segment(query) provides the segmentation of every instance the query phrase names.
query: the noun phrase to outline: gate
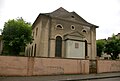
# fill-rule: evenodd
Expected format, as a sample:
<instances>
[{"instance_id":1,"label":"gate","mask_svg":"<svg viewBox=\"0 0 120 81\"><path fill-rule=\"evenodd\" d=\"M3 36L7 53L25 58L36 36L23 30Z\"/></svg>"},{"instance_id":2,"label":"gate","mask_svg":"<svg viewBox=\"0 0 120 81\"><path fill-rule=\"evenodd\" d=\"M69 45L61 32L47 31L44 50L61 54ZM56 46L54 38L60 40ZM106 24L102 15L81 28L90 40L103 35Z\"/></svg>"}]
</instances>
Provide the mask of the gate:
<instances>
[{"instance_id":1,"label":"gate","mask_svg":"<svg viewBox=\"0 0 120 81\"><path fill-rule=\"evenodd\" d=\"M90 63L89 66L89 73L92 74L97 73L97 60L90 60L89 63Z\"/></svg>"}]
</instances>

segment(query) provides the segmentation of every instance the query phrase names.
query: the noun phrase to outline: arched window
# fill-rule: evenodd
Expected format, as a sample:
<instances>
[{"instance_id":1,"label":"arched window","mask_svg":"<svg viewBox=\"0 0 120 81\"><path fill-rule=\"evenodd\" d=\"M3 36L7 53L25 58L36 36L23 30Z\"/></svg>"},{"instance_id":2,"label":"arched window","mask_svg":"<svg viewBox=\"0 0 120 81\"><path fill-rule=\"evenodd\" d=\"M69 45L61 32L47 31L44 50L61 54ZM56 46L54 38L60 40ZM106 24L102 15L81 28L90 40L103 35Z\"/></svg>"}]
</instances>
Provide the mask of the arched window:
<instances>
[{"instance_id":1,"label":"arched window","mask_svg":"<svg viewBox=\"0 0 120 81\"><path fill-rule=\"evenodd\" d=\"M61 57L62 55L62 38L59 36L56 37L56 42L55 53L55 57Z\"/></svg>"},{"instance_id":2,"label":"arched window","mask_svg":"<svg viewBox=\"0 0 120 81\"><path fill-rule=\"evenodd\" d=\"M86 33L86 30L83 30L84 33Z\"/></svg>"},{"instance_id":3,"label":"arched window","mask_svg":"<svg viewBox=\"0 0 120 81\"><path fill-rule=\"evenodd\" d=\"M58 29L63 29L63 26L61 24L57 24L56 27Z\"/></svg>"},{"instance_id":4,"label":"arched window","mask_svg":"<svg viewBox=\"0 0 120 81\"><path fill-rule=\"evenodd\" d=\"M33 56L33 45L31 51L31 56Z\"/></svg>"},{"instance_id":5,"label":"arched window","mask_svg":"<svg viewBox=\"0 0 120 81\"><path fill-rule=\"evenodd\" d=\"M36 55L36 45L35 43L34 50L34 58Z\"/></svg>"},{"instance_id":6,"label":"arched window","mask_svg":"<svg viewBox=\"0 0 120 81\"><path fill-rule=\"evenodd\" d=\"M85 29L82 30L83 33L87 33L87 30Z\"/></svg>"},{"instance_id":7,"label":"arched window","mask_svg":"<svg viewBox=\"0 0 120 81\"><path fill-rule=\"evenodd\" d=\"M87 45L87 40L85 40L85 56L88 56L87 52L88 54Z\"/></svg>"}]
</instances>

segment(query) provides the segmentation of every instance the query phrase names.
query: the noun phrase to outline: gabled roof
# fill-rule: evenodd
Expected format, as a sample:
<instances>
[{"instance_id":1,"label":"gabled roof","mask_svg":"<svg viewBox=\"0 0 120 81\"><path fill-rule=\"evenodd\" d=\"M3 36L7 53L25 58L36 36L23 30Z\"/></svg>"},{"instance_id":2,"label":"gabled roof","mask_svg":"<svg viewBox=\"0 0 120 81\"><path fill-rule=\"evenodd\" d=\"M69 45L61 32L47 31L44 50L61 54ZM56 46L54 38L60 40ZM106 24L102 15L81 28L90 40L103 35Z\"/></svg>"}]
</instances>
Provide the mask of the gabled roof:
<instances>
[{"instance_id":1,"label":"gabled roof","mask_svg":"<svg viewBox=\"0 0 120 81\"><path fill-rule=\"evenodd\" d=\"M50 13L46 13L40 14L39 15L36 20L38 19L40 15L45 15L51 17L58 18L66 20L71 21L78 23L80 23L86 25L90 27L94 26L94 27L98 28L99 27L90 23L85 20L75 12L70 12L61 7L56 10ZM35 22L36 22L36 21L35 20Z\"/></svg>"},{"instance_id":2,"label":"gabled roof","mask_svg":"<svg viewBox=\"0 0 120 81\"><path fill-rule=\"evenodd\" d=\"M82 23L80 24L85 24L89 26L95 26L97 28L99 27L90 23L85 20L75 12L73 11L74 12L70 12L61 7L56 10L50 13L46 13L46 15L48 15L52 17L63 18L67 20L71 20L72 21Z\"/></svg>"},{"instance_id":3,"label":"gabled roof","mask_svg":"<svg viewBox=\"0 0 120 81\"><path fill-rule=\"evenodd\" d=\"M69 12L63 8L61 7L56 10L50 13L46 13L46 14L51 16L54 17L61 17L66 18L64 17L68 18L66 17L70 16Z\"/></svg>"}]
</instances>

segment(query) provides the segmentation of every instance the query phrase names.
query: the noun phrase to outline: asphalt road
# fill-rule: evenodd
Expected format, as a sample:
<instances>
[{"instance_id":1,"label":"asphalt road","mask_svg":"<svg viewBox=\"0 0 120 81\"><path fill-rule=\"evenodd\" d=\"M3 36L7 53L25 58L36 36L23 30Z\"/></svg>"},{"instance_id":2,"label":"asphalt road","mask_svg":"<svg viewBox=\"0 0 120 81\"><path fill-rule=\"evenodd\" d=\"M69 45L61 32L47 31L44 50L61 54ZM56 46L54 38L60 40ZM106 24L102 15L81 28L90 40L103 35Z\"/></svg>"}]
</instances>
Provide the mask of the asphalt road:
<instances>
[{"instance_id":1,"label":"asphalt road","mask_svg":"<svg viewBox=\"0 0 120 81\"><path fill-rule=\"evenodd\" d=\"M18 77L13 77L13 78L8 77L8 78L5 78L5 77L4 78L0 78L0 81L46 81L46 80L41 80L37 78L37 79L31 78L31 79L25 78L23 79L23 78L21 78L20 77L18 78ZM120 77L116 77L116 78L92 79L92 80L72 80L72 81L120 81ZM60 80L50 80L48 79L47 81L60 81ZM66 80L69 81L69 80ZM62 80L61 80L62 81ZM65 81L65 80L64 81ZM70 81L71 81L71 80Z\"/></svg>"},{"instance_id":2,"label":"asphalt road","mask_svg":"<svg viewBox=\"0 0 120 81\"><path fill-rule=\"evenodd\" d=\"M60 75L46 76L28 76L30 77L24 76L23 77L15 76L11 77L13 76L9 77L11 76L6 77L8 76L0 76L0 81L120 81L120 72L116 73L108 73L96 74L92 74L86 75L88 74L84 75L79 75L81 74L75 75Z\"/></svg>"}]
</instances>

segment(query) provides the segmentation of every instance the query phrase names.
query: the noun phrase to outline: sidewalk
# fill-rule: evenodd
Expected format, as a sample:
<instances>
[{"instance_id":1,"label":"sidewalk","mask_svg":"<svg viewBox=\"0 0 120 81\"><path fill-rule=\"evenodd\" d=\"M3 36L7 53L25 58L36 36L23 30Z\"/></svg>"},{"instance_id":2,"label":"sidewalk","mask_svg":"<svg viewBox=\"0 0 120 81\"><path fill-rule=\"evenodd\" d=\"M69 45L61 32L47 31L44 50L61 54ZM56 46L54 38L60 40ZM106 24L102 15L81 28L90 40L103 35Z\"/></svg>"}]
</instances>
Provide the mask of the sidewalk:
<instances>
[{"instance_id":1,"label":"sidewalk","mask_svg":"<svg viewBox=\"0 0 120 81\"><path fill-rule=\"evenodd\" d=\"M24 77L0 77L0 81L68 81L83 80L98 79L107 78L120 77L120 72L118 73L109 73L95 74L80 75L63 75L49 76L38 76Z\"/></svg>"}]
</instances>

